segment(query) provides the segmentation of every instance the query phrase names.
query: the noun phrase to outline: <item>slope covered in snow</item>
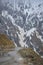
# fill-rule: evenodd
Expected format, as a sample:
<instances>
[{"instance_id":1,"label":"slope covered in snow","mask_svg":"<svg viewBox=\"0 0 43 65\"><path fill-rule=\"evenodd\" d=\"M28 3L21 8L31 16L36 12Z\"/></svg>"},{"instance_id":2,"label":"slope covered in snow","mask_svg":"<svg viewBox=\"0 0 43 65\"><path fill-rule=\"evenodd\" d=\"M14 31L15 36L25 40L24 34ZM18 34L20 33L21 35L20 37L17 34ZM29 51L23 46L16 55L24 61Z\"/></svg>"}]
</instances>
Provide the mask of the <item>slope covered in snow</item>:
<instances>
[{"instance_id":1,"label":"slope covered in snow","mask_svg":"<svg viewBox=\"0 0 43 65\"><path fill-rule=\"evenodd\" d=\"M43 52L42 49L43 51L43 1L41 0L42 1L38 0L39 1L35 0L36 1L32 0L28 1L29 0L21 0L23 1L17 0L18 1L14 0L11 0L13 1L9 0L10 1L7 0L4 2L3 3L3 7L1 4L0 5L1 7L2 6L2 8L0 7L0 10L1 8L0 16L0 22L1 20L0 25L0 33L2 33L7 34L9 38L13 40L14 43L15 41L16 46L29 47L30 47L36 51L40 52L38 53ZM16 1L16 5L15 3ZM13 2L14 1L14 4Z\"/></svg>"}]
</instances>

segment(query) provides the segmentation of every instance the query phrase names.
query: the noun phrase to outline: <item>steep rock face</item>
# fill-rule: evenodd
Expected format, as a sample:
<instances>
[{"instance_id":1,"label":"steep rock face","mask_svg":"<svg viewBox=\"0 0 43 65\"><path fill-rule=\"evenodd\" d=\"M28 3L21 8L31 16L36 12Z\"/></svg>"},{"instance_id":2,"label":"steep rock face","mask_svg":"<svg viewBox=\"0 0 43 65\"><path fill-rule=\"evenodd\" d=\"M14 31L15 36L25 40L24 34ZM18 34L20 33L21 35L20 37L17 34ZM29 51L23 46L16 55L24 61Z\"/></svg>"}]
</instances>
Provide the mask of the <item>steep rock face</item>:
<instances>
[{"instance_id":1,"label":"steep rock face","mask_svg":"<svg viewBox=\"0 0 43 65\"><path fill-rule=\"evenodd\" d=\"M0 21L1 19L0 24L0 33L4 33L8 35L11 40L12 38L13 42L15 39L15 43L18 43L18 47L19 46L19 38L17 34L17 31L19 34L19 28L18 30L17 26L14 26L11 21L9 16L9 19L6 18L1 16ZM17 41L17 40L18 40L18 41Z\"/></svg>"},{"instance_id":2,"label":"steep rock face","mask_svg":"<svg viewBox=\"0 0 43 65\"><path fill-rule=\"evenodd\" d=\"M3 9L1 10L0 21L0 33L2 33L7 34L10 39L14 42L15 42L16 46L26 47L30 47L36 51L39 51L37 52L43 55L43 50L42 52L43 48L43 4L41 3L40 5L40 3L36 5L34 3L35 7L31 6L32 5L34 4L30 3L28 4L30 5L26 4L26 1L25 4L22 0L22 4L20 1L17 1L15 7L17 8L14 8L14 2L12 5L12 2L7 0L7 2L4 2L3 5L3 7L1 3L0 8L2 6ZM11 2L11 3L10 4L10 2Z\"/></svg>"}]
</instances>

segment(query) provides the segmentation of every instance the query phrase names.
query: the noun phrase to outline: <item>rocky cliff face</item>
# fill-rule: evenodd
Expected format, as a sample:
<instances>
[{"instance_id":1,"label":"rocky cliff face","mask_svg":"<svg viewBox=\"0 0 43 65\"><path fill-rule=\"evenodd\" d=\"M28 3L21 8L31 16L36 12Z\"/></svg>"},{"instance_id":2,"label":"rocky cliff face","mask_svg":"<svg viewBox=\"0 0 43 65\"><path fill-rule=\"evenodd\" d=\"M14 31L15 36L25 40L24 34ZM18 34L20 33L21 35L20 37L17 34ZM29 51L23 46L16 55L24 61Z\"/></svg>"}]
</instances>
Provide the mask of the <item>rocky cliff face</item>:
<instances>
[{"instance_id":1,"label":"rocky cliff face","mask_svg":"<svg viewBox=\"0 0 43 65\"><path fill-rule=\"evenodd\" d=\"M33 50L41 54L42 56L43 54L43 3L41 3L41 2L36 5L34 3L35 6L34 7L30 5L33 5L33 3L30 2L29 5L25 3L22 1L22 4L21 2L17 0L16 5L15 4L16 8L14 8L14 3L13 6L11 2L10 4L11 1L4 2L2 7L2 4L0 4L0 11L1 9L0 16L0 33L4 33L4 34L8 35L9 38L13 40L12 41L16 43L16 46L27 47L32 47L30 48L35 49ZM0 3L2 3L1 1Z\"/></svg>"}]
</instances>

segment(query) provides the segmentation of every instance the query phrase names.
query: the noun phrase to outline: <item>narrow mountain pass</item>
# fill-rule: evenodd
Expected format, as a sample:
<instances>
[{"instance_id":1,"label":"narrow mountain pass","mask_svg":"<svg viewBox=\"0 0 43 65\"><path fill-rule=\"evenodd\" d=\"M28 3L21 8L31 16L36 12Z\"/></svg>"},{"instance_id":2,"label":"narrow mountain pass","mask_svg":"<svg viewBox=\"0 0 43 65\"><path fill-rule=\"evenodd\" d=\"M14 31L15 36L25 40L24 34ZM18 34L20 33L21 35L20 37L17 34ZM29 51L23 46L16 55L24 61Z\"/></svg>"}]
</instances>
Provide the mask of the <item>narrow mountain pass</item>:
<instances>
[{"instance_id":1,"label":"narrow mountain pass","mask_svg":"<svg viewBox=\"0 0 43 65\"><path fill-rule=\"evenodd\" d=\"M10 52L8 52L8 54L10 56L8 60L6 56L6 59L4 57L3 62L0 65L24 65L23 61L24 62L24 60L18 52L20 49L23 49L20 47L15 48L14 51L10 51ZM11 57L11 58L10 58ZM5 59L5 60L4 59ZM6 59L7 59L7 60Z\"/></svg>"}]
</instances>

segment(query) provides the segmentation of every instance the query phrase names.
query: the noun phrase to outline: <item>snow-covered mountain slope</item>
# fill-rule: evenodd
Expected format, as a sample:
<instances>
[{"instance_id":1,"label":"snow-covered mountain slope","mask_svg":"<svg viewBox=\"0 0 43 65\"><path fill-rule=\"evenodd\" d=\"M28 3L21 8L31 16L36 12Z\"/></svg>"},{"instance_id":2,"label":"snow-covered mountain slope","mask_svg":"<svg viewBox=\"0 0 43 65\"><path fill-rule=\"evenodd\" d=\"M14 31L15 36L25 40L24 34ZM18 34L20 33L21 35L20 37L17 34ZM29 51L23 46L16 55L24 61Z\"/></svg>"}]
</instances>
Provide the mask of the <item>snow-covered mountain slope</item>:
<instances>
[{"instance_id":1,"label":"snow-covered mountain slope","mask_svg":"<svg viewBox=\"0 0 43 65\"><path fill-rule=\"evenodd\" d=\"M7 34L9 38L13 40L13 42L15 42L15 44L16 46L21 46L21 47L30 47L42 55L43 54L43 5L42 2L37 3L37 5L31 3L32 1L29 3L29 5L25 3L22 2L22 3L20 1L18 3L16 3L16 8L13 7L14 6L14 4L10 3L11 1L8 2L4 2L3 5L1 3L0 6L2 6L2 8L0 7L1 10L1 12L0 12L0 33L4 33L4 34ZM35 5L34 8L33 5ZM2 3L2 2L1 2ZM13 6L12 5L13 5ZM32 6L31 5L32 5Z\"/></svg>"}]
</instances>

